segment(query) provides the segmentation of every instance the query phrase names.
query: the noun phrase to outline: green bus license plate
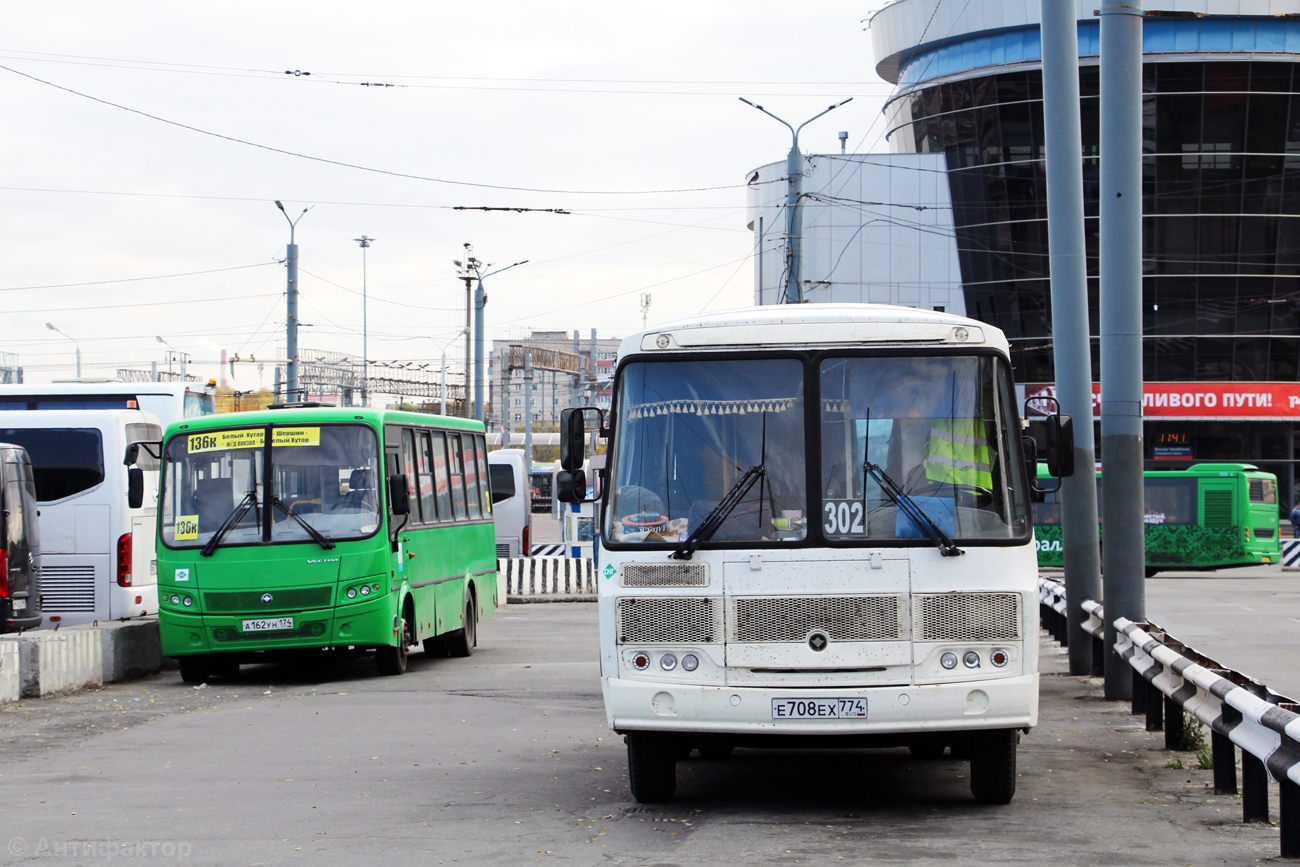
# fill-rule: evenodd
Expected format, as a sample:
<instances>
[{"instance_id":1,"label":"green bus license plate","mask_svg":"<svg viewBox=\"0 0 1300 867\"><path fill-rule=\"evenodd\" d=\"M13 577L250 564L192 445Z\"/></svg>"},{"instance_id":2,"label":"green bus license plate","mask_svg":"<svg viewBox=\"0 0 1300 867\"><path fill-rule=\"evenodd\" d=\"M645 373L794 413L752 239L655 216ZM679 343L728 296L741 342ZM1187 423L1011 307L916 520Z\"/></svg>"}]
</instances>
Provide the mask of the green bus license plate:
<instances>
[{"instance_id":1,"label":"green bus license plate","mask_svg":"<svg viewBox=\"0 0 1300 867\"><path fill-rule=\"evenodd\" d=\"M867 719L867 698L824 698L808 699L778 698L772 700L772 719Z\"/></svg>"},{"instance_id":2,"label":"green bus license plate","mask_svg":"<svg viewBox=\"0 0 1300 867\"><path fill-rule=\"evenodd\" d=\"M242 632L248 632L286 630L293 629L294 622L292 617L283 617L281 618L251 619L242 621Z\"/></svg>"}]
</instances>

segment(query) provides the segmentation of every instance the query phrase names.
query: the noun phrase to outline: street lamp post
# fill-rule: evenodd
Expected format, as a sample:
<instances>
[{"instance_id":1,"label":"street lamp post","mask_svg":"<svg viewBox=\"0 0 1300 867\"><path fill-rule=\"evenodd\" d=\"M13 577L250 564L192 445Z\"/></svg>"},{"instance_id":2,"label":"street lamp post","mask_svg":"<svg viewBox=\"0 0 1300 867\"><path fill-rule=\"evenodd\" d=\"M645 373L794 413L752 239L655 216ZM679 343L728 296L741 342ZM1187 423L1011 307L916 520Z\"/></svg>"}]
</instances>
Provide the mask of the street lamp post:
<instances>
[{"instance_id":1,"label":"street lamp post","mask_svg":"<svg viewBox=\"0 0 1300 867\"><path fill-rule=\"evenodd\" d=\"M287 272L287 302L286 333L287 349L286 374L286 399L291 402L299 392L298 373L298 337L298 248L294 240L295 225L312 207L305 208L296 220L289 218L286 209L280 200L275 200L276 207L283 212L291 228L290 240L287 250L286 260Z\"/></svg>"},{"instance_id":2,"label":"street lamp post","mask_svg":"<svg viewBox=\"0 0 1300 867\"><path fill-rule=\"evenodd\" d=\"M74 342L76 363L76 376L79 380L82 374L81 363L81 353L78 340L63 332L51 323L46 322L46 328L60 334Z\"/></svg>"},{"instance_id":3,"label":"street lamp post","mask_svg":"<svg viewBox=\"0 0 1300 867\"><path fill-rule=\"evenodd\" d=\"M801 264L801 224L802 170L798 139L799 132L809 123L852 100L850 98L829 107L805 121L797 128L764 108L740 96L739 99L786 126L792 132L792 146L787 158L788 195L787 200L787 224L788 244L786 276L786 288L782 299L784 303L804 303L800 276Z\"/></svg>"},{"instance_id":4,"label":"street lamp post","mask_svg":"<svg viewBox=\"0 0 1300 867\"><path fill-rule=\"evenodd\" d=\"M171 374L171 362L174 357L179 362L181 371L182 381L187 381L187 354L179 351L161 336L156 336L156 341L166 346L170 351L168 358L168 373Z\"/></svg>"},{"instance_id":5,"label":"street lamp post","mask_svg":"<svg viewBox=\"0 0 1300 867\"><path fill-rule=\"evenodd\" d=\"M475 418L480 421L485 421L484 380L484 309L487 299L482 283L486 278L520 265L525 264L530 260L523 260L477 277L475 295L475 360L474 383Z\"/></svg>"},{"instance_id":6,"label":"street lamp post","mask_svg":"<svg viewBox=\"0 0 1300 867\"><path fill-rule=\"evenodd\" d=\"M366 252L372 242L376 239L364 235L354 240L358 242L363 252L363 352L362 375L362 398L363 406L369 406L368 380L367 317L367 261Z\"/></svg>"}]
</instances>

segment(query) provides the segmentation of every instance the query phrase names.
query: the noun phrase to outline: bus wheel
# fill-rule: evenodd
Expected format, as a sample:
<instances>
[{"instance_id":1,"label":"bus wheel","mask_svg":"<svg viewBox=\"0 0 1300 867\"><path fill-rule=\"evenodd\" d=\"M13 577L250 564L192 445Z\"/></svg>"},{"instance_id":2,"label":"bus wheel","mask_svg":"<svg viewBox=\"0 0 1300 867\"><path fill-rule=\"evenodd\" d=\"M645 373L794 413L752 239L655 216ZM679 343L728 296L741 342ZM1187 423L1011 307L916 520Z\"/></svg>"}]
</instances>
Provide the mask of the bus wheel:
<instances>
[{"instance_id":1,"label":"bus wheel","mask_svg":"<svg viewBox=\"0 0 1300 867\"><path fill-rule=\"evenodd\" d=\"M1012 800L1016 789L1016 755L1018 739L1018 733L1014 728L975 733L970 738L970 764L971 790L976 800L987 804L1006 805Z\"/></svg>"},{"instance_id":2,"label":"bus wheel","mask_svg":"<svg viewBox=\"0 0 1300 867\"><path fill-rule=\"evenodd\" d=\"M379 670L382 675L389 676L401 675L406 671L409 651L409 644L413 641L412 630L413 626L407 619L404 611L399 624L398 645L381 647L376 652Z\"/></svg>"},{"instance_id":3,"label":"bus wheel","mask_svg":"<svg viewBox=\"0 0 1300 867\"><path fill-rule=\"evenodd\" d=\"M448 635L449 652L452 657L468 657L472 655L476 646L476 612L472 595L466 602L463 628Z\"/></svg>"},{"instance_id":4,"label":"bus wheel","mask_svg":"<svg viewBox=\"0 0 1300 867\"><path fill-rule=\"evenodd\" d=\"M670 737L662 734L646 732L629 732L625 737L628 750L628 762L631 792L638 803L654 803L670 800L675 791L676 781L676 763L674 757L674 743Z\"/></svg>"},{"instance_id":5,"label":"bus wheel","mask_svg":"<svg viewBox=\"0 0 1300 867\"><path fill-rule=\"evenodd\" d=\"M179 656L178 661L181 675L183 682L189 684L201 684L206 683L212 673L208 659L204 656L191 656Z\"/></svg>"}]
</instances>

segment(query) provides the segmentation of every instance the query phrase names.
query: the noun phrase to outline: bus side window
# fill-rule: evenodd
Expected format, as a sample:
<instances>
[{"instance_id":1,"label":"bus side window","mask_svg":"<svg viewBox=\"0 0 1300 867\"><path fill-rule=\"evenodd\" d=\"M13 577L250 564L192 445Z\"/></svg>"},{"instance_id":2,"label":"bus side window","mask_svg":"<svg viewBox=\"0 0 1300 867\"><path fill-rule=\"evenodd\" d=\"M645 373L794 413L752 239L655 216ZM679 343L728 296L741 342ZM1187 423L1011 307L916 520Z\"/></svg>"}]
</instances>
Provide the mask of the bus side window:
<instances>
[{"instance_id":1,"label":"bus side window","mask_svg":"<svg viewBox=\"0 0 1300 867\"><path fill-rule=\"evenodd\" d=\"M405 427L402 431L401 442L402 466L400 471L407 476L408 491L414 492L418 491L417 480L414 431ZM422 520L420 514L419 497L414 495L411 502L410 516L413 521L418 523ZM433 520L432 516L423 520Z\"/></svg>"},{"instance_id":2,"label":"bus side window","mask_svg":"<svg viewBox=\"0 0 1300 867\"><path fill-rule=\"evenodd\" d=\"M453 433L448 436L449 453L448 458L448 465L450 480L451 496L455 519L459 521L466 520L467 516L464 485L464 469L460 439L457 434Z\"/></svg>"},{"instance_id":3,"label":"bus side window","mask_svg":"<svg viewBox=\"0 0 1300 867\"><path fill-rule=\"evenodd\" d=\"M462 434L461 438L463 445L464 469L468 515L470 519L477 519L481 517L478 467L474 444L476 440L472 434Z\"/></svg>"},{"instance_id":4,"label":"bus side window","mask_svg":"<svg viewBox=\"0 0 1300 867\"><path fill-rule=\"evenodd\" d=\"M435 503L435 489L432 469L433 465L430 454L430 432L421 430L418 434L417 450L419 475L418 492L418 498L420 502L420 507L426 523L436 522L439 518Z\"/></svg>"},{"instance_id":5,"label":"bus side window","mask_svg":"<svg viewBox=\"0 0 1300 867\"><path fill-rule=\"evenodd\" d=\"M490 477L487 465L485 439L484 435L477 435L475 439L477 448L476 458L480 485L483 513L484 517L492 517L492 503Z\"/></svg>"},{"instance_id":6,"label":"bus side window","mask_svg":"<svg viewBox=\"0 0 1300 867\"><path fill-rule=\"evenodd\" d=\"M438 511L443 521L450 521L454 519L452 508L446 439L445 433L439 431L431 432L432 455L435 485L435 489Z\"/></svg>"}]
</instances>

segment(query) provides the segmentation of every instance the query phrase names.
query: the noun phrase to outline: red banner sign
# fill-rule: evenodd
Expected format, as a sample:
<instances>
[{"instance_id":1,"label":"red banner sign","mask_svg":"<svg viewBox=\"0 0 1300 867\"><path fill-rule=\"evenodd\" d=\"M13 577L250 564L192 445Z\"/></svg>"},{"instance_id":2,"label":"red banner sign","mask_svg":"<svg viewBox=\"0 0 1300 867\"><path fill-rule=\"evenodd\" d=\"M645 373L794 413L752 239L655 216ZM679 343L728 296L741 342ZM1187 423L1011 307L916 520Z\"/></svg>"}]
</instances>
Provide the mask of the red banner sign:
<instances>
[{"instance_id":1,"label":"red banner sign","mask_svg":"<svg viewBox=\"0 0 1300 867\"><path fill-rule=\"evenodd\" d=\"M1152 419L1170 418L1204 420L1269 420L1300 419L1300 383L1269 382L1245 383L1212 382L1202 383L1174 382L1149 382L1143 384L1143 416ZM1028 401L1038 396L1056 397L1055 384L1026 384L1025 396ZM1102 403L1100 383L1092 383L1094 418L1100 418Z\"/></svg>"}]
</instances>

